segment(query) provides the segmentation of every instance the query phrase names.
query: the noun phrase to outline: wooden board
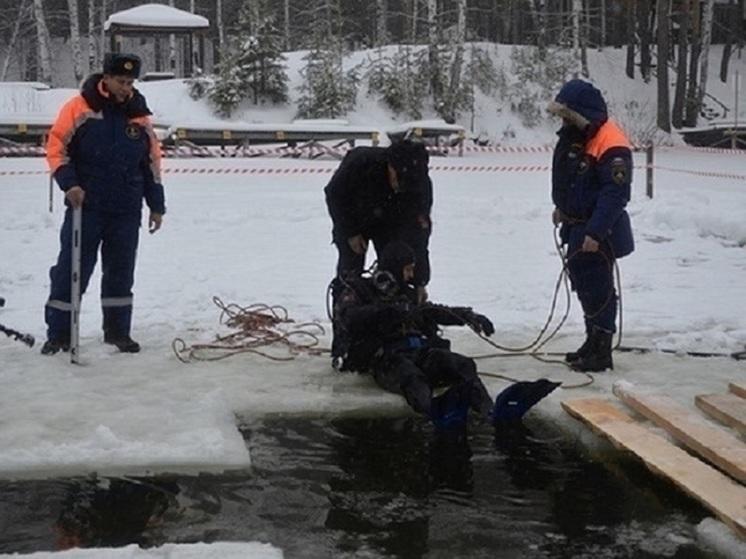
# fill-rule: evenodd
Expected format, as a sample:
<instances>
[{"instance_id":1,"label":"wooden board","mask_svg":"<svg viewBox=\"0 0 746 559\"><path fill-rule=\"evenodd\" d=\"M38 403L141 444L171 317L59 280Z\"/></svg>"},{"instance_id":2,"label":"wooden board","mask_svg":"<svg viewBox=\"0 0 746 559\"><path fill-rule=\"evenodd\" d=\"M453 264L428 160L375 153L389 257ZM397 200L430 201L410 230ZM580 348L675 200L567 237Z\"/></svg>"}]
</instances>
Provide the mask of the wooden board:
<instances>
[{"instance_id":1,"label":"wooden board","mask_svg":"<svg viewBox=\"0 0 746 559\"><path fill-rule=\"evenodd\" d=\"M730 392L742 398L746 398L746 383L730 382L729 387Z\"/></svg>"},{"instance_id":2,"label":"wooden board","mask_svg":"<svg viewBox=\"0 0 746 559\"><path fill-rule=\"evenodd\" d=\"M695 403L701 410L722 423L738 430L742 435L746 435L746 400L733 394L711 394L709 395L698 395L695 399Z\"/></svg>"},{"instance_id":3,"label":"wooden board","mask_svg":"<svg viewBox=\"0 0 746 559\"><path fill-rule=\"evenodd\" d=\"M666 396L637 394L632 391L616 387L614 392L625 404L664 429L676 439L740 482L746 484L746 445L738 437L727 431L707 424L696 412L691 412Z\"/></svg>"},{"instance_id":4,"label":"wooden board","mask_svg":"<svg viewBox=\"0 0 746 559\"><path fill-rule=\"evenodd\" d=\"M746 540L746 488L723 474L674 445L664 438L646 429L607 400L595 399L576 399L562 402L563 408L571 415L586 423L594 430L609 438L616 446L631 451L643 460L649 469L656 473L667 477L688 494L699 501L732 529L742 540Z\"/></svg>"}]
</instances>

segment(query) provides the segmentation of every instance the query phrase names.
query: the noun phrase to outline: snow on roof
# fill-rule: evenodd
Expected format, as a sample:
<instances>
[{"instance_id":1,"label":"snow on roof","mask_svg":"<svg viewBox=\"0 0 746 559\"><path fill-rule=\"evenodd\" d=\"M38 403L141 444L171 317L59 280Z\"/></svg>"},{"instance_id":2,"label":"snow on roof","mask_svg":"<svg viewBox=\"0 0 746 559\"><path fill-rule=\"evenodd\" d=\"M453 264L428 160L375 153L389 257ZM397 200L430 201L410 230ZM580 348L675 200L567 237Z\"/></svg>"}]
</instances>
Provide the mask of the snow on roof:
<instances>
[{"instance_id":1,"label":"snow on roof","mask_svg":"<svg viewBox=\"0 0 746 559\"><path fill-rule=\"evenodd\" d=\"M130 9L117 12L109 16L105 23L105 29L109 31L110 25L156 28L205 29L209 27L209 19L183 10L160 4L145 4Z\"/></svg>"},{"instance_id":2,"label":"snow on roof","mask_svg":"<svg viewBox=\"0 0 746 559\"><path fill-rule=\"evenodd\" d=\"M456 124L447 124L444 120L436 119L430 120L423 120L407 122L391 128L387 129L387 133L404 133L410 130L418 128L425 129L433 129L441 131L463 132L465 129L464 127Z\"/></svg>"}]
</instances>

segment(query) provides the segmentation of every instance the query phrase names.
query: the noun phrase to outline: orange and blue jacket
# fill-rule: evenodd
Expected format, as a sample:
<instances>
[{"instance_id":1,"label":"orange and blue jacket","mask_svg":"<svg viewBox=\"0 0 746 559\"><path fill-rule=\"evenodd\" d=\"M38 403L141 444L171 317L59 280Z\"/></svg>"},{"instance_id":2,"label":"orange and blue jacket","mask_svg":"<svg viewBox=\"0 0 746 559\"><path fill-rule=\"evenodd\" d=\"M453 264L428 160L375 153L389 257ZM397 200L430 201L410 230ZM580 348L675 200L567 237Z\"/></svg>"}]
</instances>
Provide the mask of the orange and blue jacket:
<instances>
[{"instance_id":1,"label":"orange and blue jacket","mask_svg":"<svg viewBox=\"0 0 746 559\"><path fill-rule=\"evenodd\" d=\"M50 131L46 147L48 164L55 179L64 192L77 185L86 191L85 208L112 213L140 212L144 198L151 212L165 214L165 197L160 175L161 154L159 141L154 133L150 118L151 114L142 95L135 90L129 100L124 103L115 103L103 86L102 74L94 74L84 82L80 94L65 103Z\"/></svg>"},{"instance_id":2,"label":"orange and blue jacket","mask_svg":"<svg viewBox=\"0 0 746 559\"><path fill-rule=\"evenodd\" d=\"M561 232L563 242L567 243L571 253L581 246L586 235L609 245L616 257L625 256L635 250L630 220L625 208L630 198L633 162L630 142L619 126L608 118L606 103L599 90L586 81L576 79L565 83L554 101L564 107L565 124L558 133L559 139L554 151L552 175L552 198L555 205L565 215Z\"/></svg>"}]
</instances>

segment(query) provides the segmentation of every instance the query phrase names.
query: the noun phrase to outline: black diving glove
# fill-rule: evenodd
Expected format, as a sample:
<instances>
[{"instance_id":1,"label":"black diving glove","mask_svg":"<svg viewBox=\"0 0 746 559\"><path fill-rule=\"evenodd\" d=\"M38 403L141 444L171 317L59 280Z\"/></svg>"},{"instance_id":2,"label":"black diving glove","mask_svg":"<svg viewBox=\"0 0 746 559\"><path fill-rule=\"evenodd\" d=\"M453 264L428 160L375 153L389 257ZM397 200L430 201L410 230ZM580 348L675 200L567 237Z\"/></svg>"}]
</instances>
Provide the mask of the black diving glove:
<instances>
[{"instance_id":1,"label":"black diving glove","mask_svg":"<svg viewBox=\"0 0 746 559\"><path fill-rule=\"evenodd\" d=\"M490 337L495 331L494 325L486 316L477 313L471 312L466 318L467 325L479 334L483 334Z\"/></svg>"}]
</instances>

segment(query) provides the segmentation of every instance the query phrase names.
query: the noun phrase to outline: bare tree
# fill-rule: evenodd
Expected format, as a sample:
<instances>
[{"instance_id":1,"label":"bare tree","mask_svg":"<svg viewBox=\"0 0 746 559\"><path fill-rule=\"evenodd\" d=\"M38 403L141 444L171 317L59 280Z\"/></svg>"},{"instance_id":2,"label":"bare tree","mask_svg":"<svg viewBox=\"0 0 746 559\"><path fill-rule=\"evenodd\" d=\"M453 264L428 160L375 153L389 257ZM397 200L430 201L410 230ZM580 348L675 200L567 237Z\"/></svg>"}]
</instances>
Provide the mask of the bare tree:
<instances>
[{"instance_id":1,"label":"bare tree","mask_svg":"<svg viewBox=\"0 0 746 559\"><path fill-rule=\"evenodd\" d=\"M657 36L657 127L669 133L671 132L671 123L669 89L669 80L668 65L670 45L670 22L671 0L657 0L657 15L658 19Z\"/></svg>"},{"instance_id":2,"label":"bare tree","mask_svg":"<svg viewBox=\"0 0 746 559\"><path fill-rule=\"evenodd\" d=\"M88 58L89 70L98 67L98 51L95 36L95 0L88 0Z\"/></svg>"},{"instance_id":3,"label":"bare tree","mask_svg":"<svg viewBox=\"0 0 746 559\"><path fill-rule=\"evenodd\" d=\"M39 77L44 83L51 83L52 79L51 61L50 38L49 31L46 23L44 10L42 0L34 0L34 17L36 22L37 38L37 49L41 73Z\"/></svg>"},{"instance_id":4,"label":"bare tree","mask_svg":"<svg viewBox=\"0 0 746 559\"><path fill-rule=\"evenodd\" d=\"M677 74L672 116L672 123L675 128L682 128L684 121L684 113L686 94L686 87L688 80L687 66L688 56L688 41L690 26L690 21L689 10L690 0L681 0L678 13L679 33L677 65Z\"/></svg>"},{"instance_id":5,"label":"bare tree","mask_svg":"<svg viewBox=\"0 0 746 559\"><path fill-rule=\"evenodd\" d=\"M577 69L574 73L574 77L578 77L582 72L581 51L581 24L582 4L582 0L572 0L572 10L571 14L572 18L573 55L575 56L577 64Z\"/></svg>"},{"instance_id":6,"label":"bare tree","mask_svg":"<svg viewBox=\"0 0 746 559\"><path fill-rule=\"evenodd\" d=\"M624 5L626 6L627 42L626 67L626 73L628 77L634 79L635 75L634 67L635 63L636 31L636 21L635 12L636 0L628 0Z\"/></svg>"},{"instance_id":7,"label":"bare tree","mask_svg":"<svg viewBox=\"0 0 746 559\"><path fill-rule=\"evenodd\" d=\"M70 24L70 37L73 59L73 64L76 81L82 80L83 76L87 72L87 68L83 69L83 61L80 43L79 16L78 9L78 0L67 0Z\"/></svg>"},{"instance_id":8,"label":"bare tree","mask_svg":"<svg viewBox=\"0 0 746 559\"><path fill-rule=\"evenodd\" d=\"M638 29L638 33L640 44L640 72L643 78L646 83L650 81L651 77L652 58L651 51L652 26L651 7L655 5L650 2L642 1L638 0L636 3L637 7Z\"/></svg>"},{"instance_id":9,"label":"bare tree","mask_svg":"<svg viewBox=\"0 0 746 559\"><path fill-rule=\"evenodd\" d=\"M417 40L417 28L419 13L419 0L412 0L412 17L411 34L410 43L415 44Z\"/></svg>"},{"instance_id":10,"label":"bare tree","mask_svg":"<svg viewBox=\"0 0 746 559\"><path fill-rule=\"evenodd\" d=\"M704 11L702 15L701 30L701 52L700 65L699 88L697 100L698 107L702 108L707 85L709 66L709 53L712 35L714 0L706 0L704 7Z\"/></svg>"},{"instance_id":11,"label":"bare tree","mask_svg":"<svg viewBox=\"0 0 746 559\"><path fill-rule=\"evenodd\" d=\"M10 62L11 57L14 52L15 45L18 40L19 35L23 21L28 17L29 13L28 9L31 5L28 0L21 0L10 40L9 39L8 49L5 56L0 74L0 81L5 81Z\"/></svg>"},{"instance_id":12,"label":"bare tree","mask_svg":"<svg viewBox=\"0 0 746 559\"><path fill-rule=\"evenodd\" d=\"M701 48L701 19L700 4L699 0L693 0L690 5L691 23L691 35L688 80L685 104L685 109L684 126L696 126L700 107L698 101L699 97L698 74L699 59Z\"/></svg>"},{"instance_id":13,"label":"bare tree","mask_svg":"<svg viewBox=\"0 0 746 559\"><path fill-rule=\"evenodd\" d=\"M430 76L430 85L434 98L439 99L443 90L441 74L441 68L439 46L439 36L437 20L437 8L438 4L437 0L427 0L428 44L428 53Z\"/></svg>"},{"instance_id":14,"label":"bare tree","mask_svg":"<svg viewBox=\"0 0 746 559\"><path fill-rule=\"evenodd\" d=\"M284 12L284 28L285 50L291 50L290 27L290 0L284 0L283 4Z\"/></svg>"},{"instance_id":15,"label":"bare tree","mask_svg":"<svg viewBox=\"0 0 746 559\"><path fill-rule=\"evenodd\" d=\"M387 17L386 0L376 0L376 32L375 45L380 46L386 44L387 40L387 25L386 21Z\"/></svg>"},{"instance_id":16,"label":"bare tree","mask_svg":"<svg viewBox=\"0 0 746 559\"><path fill-rule=\"evenodd\" d=\"M218 32L218 45L220 50L222 51L225 45L225 30L223 18L223 11L222 0L216 0L216 25Z\"/></svg>"}]
</instances>

